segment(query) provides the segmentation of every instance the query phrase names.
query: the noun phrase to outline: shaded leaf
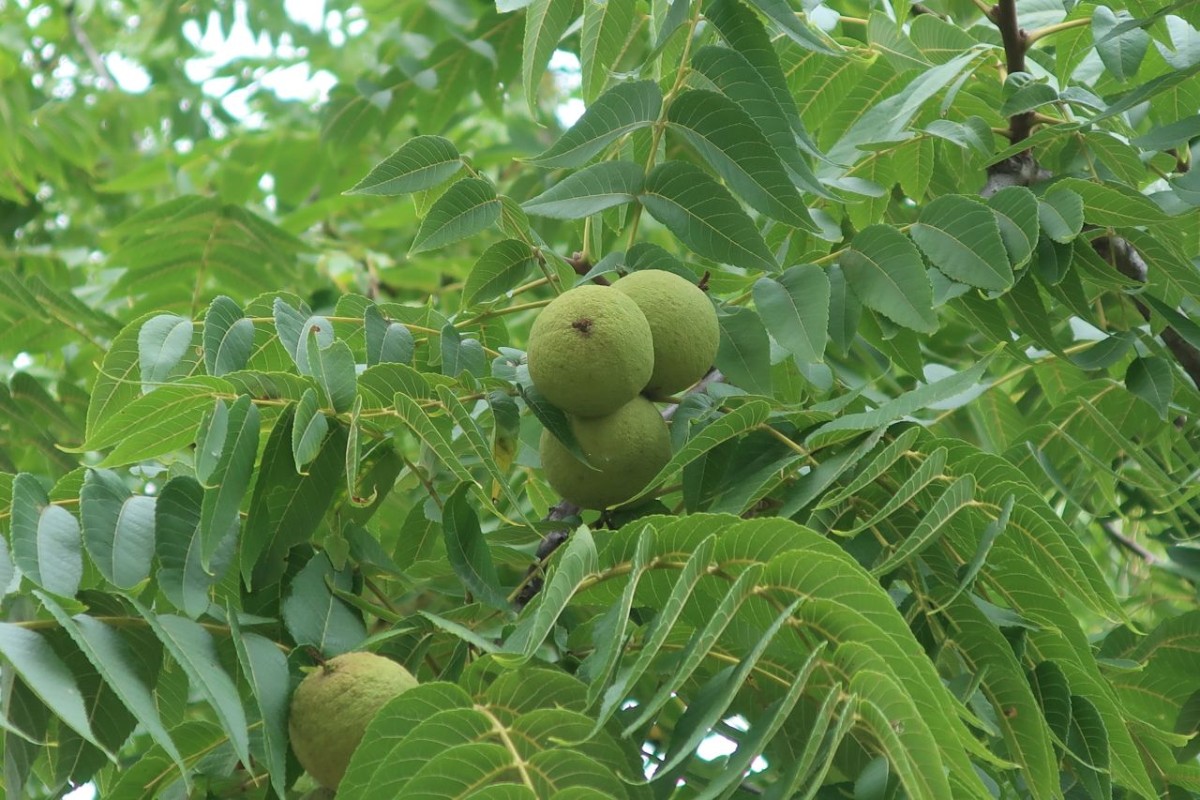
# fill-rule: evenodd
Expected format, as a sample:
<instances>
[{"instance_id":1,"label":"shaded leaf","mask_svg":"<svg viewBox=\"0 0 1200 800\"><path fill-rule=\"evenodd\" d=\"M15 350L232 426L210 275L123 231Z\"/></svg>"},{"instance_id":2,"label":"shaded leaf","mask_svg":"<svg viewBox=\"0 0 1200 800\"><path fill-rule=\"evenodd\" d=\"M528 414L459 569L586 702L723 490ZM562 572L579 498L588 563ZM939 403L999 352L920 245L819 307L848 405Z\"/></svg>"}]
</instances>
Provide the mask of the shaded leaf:
<instances>
[{"instance_id":1,"label":"shaded leaf","mask_svg":"<svg viewBox=\"0 0 1200 800\"><path fill-rule=\"evenodd\" d=\"M290 635L297 645L310 645L326 657L342 654L359 646L367 634L361 615L336 596L333 591L353 592L353 576L348 570L335 570L326 553L319 553L312 557L292 580L281 607L283 620Z\"/></svg>"},{"instance_id":2,"label":"shaded leaf","mask_svg":"<svg viewBox=\"0 0 1200 800\"><path fill-rule=\"evenodd\" d=\"M183 358L191 344L193 332L192 320L172 314L163 314L154 317L143 324L138 335L139 364L144 388L148 390L167 380Z\"/></svg>"},{"instance_id":3,"label":"shaded leaf","mask_svg":"<svg viewBox=\"0 0 1200 800\"><path fill-rule=\"evenodd\" d=\"M221 666L211 634L196 621L172 615L158 615L135 600L131 601L173 658L188 676L190 686L204 697L213 709L239 758L246 764L249 760L249 740L245 715L235 684Z\"/></svg>"},{"instance_id":4,"label":"shaded leaf","mask_svg":"<svg viewBox=\"0 0 1200 800\"><path fill-rule=\"evenodd\" d=\"M1137 358L1130 363L1125 375L1125 384L1128 390L1149 404L1160 418L1165 421L1173 392L1174 382L1173 371L1170 363L1161 357L1148 356Z\"/></svg>"},{"instance_id":5,"label":"shaded leaf","mask_svg":"<svg viewBox=\"0 0 1200 800\"><path fill-rule=\"evenodd\" d=\"M43 636L35 631L27 630L13 623L0 622L0 653L29 689L60 719L86 741L101 749L106 750L93 733L84 700L74 675Z\"/></svg>"},{"instance_id":6,"label":"shaded leaf","mask_svg":"<svg viewBox=\"0 0 1200 800\"><path fill-rule=\"evenodd\" d=\"M188 476L178 476L169 480L160 490L155 507L156 551L160 566L156 573L157 584L174 606L189 617L196 618L206 611L210 604L209 590L220 580L233 559L237 538L239 520L234 520L230 528L224 531L217 549L209 560L208 569L203 565L200 526L204 489L198 482Z\"/></svg>"},{"instance_id":7,"label":"shaded leaf","mask_svg":"<svg viewBox=\"0 0 1200 800\"><path fill-rule=\"evenodd\" d=\"M492 607L506 611L510 610L510 605L500 586L499 579L475 511L468 500L471 484L461 483L445 501L443 509L443 528L448 560L453 570L468 591L480 601Z\"/></svg>"}]
</instances>

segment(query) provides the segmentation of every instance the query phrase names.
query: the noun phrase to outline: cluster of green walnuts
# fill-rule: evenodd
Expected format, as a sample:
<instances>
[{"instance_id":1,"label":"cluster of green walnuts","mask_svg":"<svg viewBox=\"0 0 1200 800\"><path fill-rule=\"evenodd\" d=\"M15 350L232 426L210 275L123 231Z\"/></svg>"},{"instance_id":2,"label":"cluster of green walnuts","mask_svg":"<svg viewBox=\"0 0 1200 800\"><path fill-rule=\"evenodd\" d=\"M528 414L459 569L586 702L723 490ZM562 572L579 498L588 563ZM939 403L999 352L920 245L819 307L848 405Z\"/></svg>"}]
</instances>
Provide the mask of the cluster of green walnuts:
<instances>
[{"instance_id":1,"label":"cluster of green walnuts","mask_svg":"<svg viewBox=\"0 0 1200 800\"><path fill-rule=\"evenodd\" d=\"M570 289L551 302L534 321L528 344L528 368L533 385L550 402L568 415L573 433L588 463L582 462L547 429L539 440L542 466L550 486L566 500L584 508L602 509L622 504L637 495L670 459L671 449L667 424L655 403L688 388L702 378L713 364L719 344L719 327L715 307L702 290L682 276L660 270L640 270L620 279L611 287L589 284Z\"/></svg>"}]
</instances>

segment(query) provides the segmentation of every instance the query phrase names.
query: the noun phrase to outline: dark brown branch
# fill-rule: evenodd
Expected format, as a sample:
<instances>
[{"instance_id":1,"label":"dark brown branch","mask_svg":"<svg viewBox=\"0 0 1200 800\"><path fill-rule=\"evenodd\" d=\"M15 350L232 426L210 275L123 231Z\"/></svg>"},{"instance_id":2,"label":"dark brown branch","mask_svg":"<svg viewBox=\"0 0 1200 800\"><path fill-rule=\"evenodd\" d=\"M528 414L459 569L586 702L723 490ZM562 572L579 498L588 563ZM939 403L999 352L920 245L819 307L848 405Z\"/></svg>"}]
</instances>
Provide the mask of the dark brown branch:
<instances>
[{"instance_id":1,"label":"dark brown branch","mask_svg":"<svg viewBox=\"0 0 1200 800\"><path fill-rule=\"evenodd\" d=\"M572 256L566 259L567 262L580 277L587 275L593 266L582 252L575 252ZM594 284L606 286L611 285L610 281L601 274L591 279Z\"/></svg>"},{"instance_id":2,"label":"dark brown branch","mask_svg":"<svg viewBox=\"0 0 1200 800\"><path fill-rule=\"evenodd\" d=\"M1117 236L1101 236L1092 241L1092 247L1102 258L1124 276L1143 284L1147 279L1149 267L1137 250L1125 239ZM1200 388L1200 351L1185 340L1174 328L1166 326L1159 335L1169 351L1195 384ZM1135 297L1130 297L1139 314L1149 323L1152 313L1149 308Z\"/></svg>"},{"instance_id":3,"label":"dark brown branch","mask_svg":"<svg viewBox=\"0 0 1200 800\"><path fill-rule=\"evenodd\" d=\"M1006 59L1006 69L1009 75L1019 72L1026 72L1025 56L1028 46L1026 33L1019 25L1016 0L998 0L991 18L998 28L1002 38ZM1010 117L1010 141L1016 143L1028 138L1035 118L1031 111Z\"/></svg>"},{"instance_id":4,"label":"dark brown branch","mask_svg":"<svg viewBox=\"0 0 1200 800\"><path fill-rule=\"evenodd\" d=\"M571 528L557 528L544 535L536 551L536 559L528 568L520 591L514 601L515 605L518 609L522 608L538 594L543 586L544 580L542 576L545 563L558 548L567 541ZM563 499L548 512L546 519L552 521L562 521L577 516L581 508Z\"/></svg>"}]
</instances>

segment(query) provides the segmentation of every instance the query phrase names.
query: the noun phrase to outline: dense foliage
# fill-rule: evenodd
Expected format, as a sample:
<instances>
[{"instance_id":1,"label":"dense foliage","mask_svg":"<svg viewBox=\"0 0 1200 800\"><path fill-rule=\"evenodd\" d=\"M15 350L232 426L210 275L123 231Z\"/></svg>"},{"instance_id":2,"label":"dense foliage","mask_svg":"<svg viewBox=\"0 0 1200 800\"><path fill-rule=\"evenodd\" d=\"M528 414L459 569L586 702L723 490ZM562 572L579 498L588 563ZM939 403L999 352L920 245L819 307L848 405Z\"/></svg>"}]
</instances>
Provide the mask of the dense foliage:
<instances>
[{"instance_id":1,"label":"dense foliage","mask_svg":"<svg viewBox=\"0 0 1200 800\"><path fill-rule=\"evenodd\" d=\"M1186 798L1200 795L1200 549L1200 434L1200 169L1200 4L1186 0L999 0L554 0L331 2L318 27L294 20L279 2L113 0L56 4L0 0L0 611L3 784L7 798L54 796L90 780L103 798L294 797L317 791L287 749L287 701L308 667L346 651L369 648L403 663L422 681L376 715L338 797ZM552 494L537 465L543 426L571 444L566 419L530 386L523 352L537 311L565 288L649 267L689 276L718 304L722 340L713 372L666 404L674 455L633 508L584 513ZM276 92L284 71L334 84L321 102ZM236 30L247 42L225 63L203 51Z\"/></svg>"}]
</instances>

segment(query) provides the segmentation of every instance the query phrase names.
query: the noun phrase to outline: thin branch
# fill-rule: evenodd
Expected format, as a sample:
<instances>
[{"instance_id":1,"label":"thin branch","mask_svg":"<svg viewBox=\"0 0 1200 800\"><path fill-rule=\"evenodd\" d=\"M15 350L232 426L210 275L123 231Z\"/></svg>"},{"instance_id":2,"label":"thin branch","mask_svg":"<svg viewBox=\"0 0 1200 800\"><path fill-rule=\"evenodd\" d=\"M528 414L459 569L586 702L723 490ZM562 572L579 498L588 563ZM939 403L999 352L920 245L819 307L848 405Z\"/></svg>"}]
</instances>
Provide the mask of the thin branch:
<instances>
[{"instance_id":1,"label":"thin branch","mask_svg":"<svg viewBox=\"0 0 1200 800\"><path fill-rule=\"evenodd\" d=\"M587 255L581 252L576 252L571 257L566 260L578 276L586 276L593 266L590 262ZM601 275L592 278L592 282L596 284L606 286L611 285L609 280Z\"/></svg>"},{"instance_id":2,"label":"thin branch","mask_svg":"<svg viewBox=\"0 0 1200 800\"><path fill-rule=\"evenodd\" d=\"M995 8L987 3L983 0L971 0L974 4L985 16L987 18L994 21Z\"/></svg>"},{"instance_id":3,"label":"thin branch","mask_svg":"<svg viewBox=\"0 0 1200 800\"><path fill-rule=\"evenodd\" d=\"M1153 565L1158 562L1158 558L1143 546L1119 531L1112 521L1103 520L1098 523L1109 540L1123 549L1136 555L1149 565Z\"/></svg>"},{"instance_id":4,"label":"thin branch","mask_svg":"<svg viewBox=\"0 0 1200 800\"><path fill-rule=\"evenodd\" d=\"M1090 17L1082 17L1051 25L1029 32L1026 36L1026 42L1028 46L1032 46L1036 41L1059 32L1071 29L1090 25L1092 21Z\"/></svg>"},{"instance_id":5,"label":"thin branch","mask_svg":"<svg viewBox=\"0 0 1200 800\"><path fill-rule=\"evenodd\" d=\"M69 2L66 6L65 11L69 26L73 36L87 58L102 84L102 88L116 88L117 83L79 21L74 2Z\"/></svg>"},{"instance_id":6,"label":"thin branch","mask_svg":"<svg viewBox=\"0 0 1200 800\"><path fill-rule=\"evenodd\" d=\"M1101 236L1092 241L1092 247L1101 257L1123 275L1140 283L1146 282L1148 276L1149 266L1133 246L1125 239L1115 236ZM1200 351L1188 342L1171 326L1165 326L1159 335L1173 356L1195 384L1200 388ZM1139 314L1149 323L1152 313L1148 307L1135 297L1130 297Z\"/></svg>"}]
</instances>

